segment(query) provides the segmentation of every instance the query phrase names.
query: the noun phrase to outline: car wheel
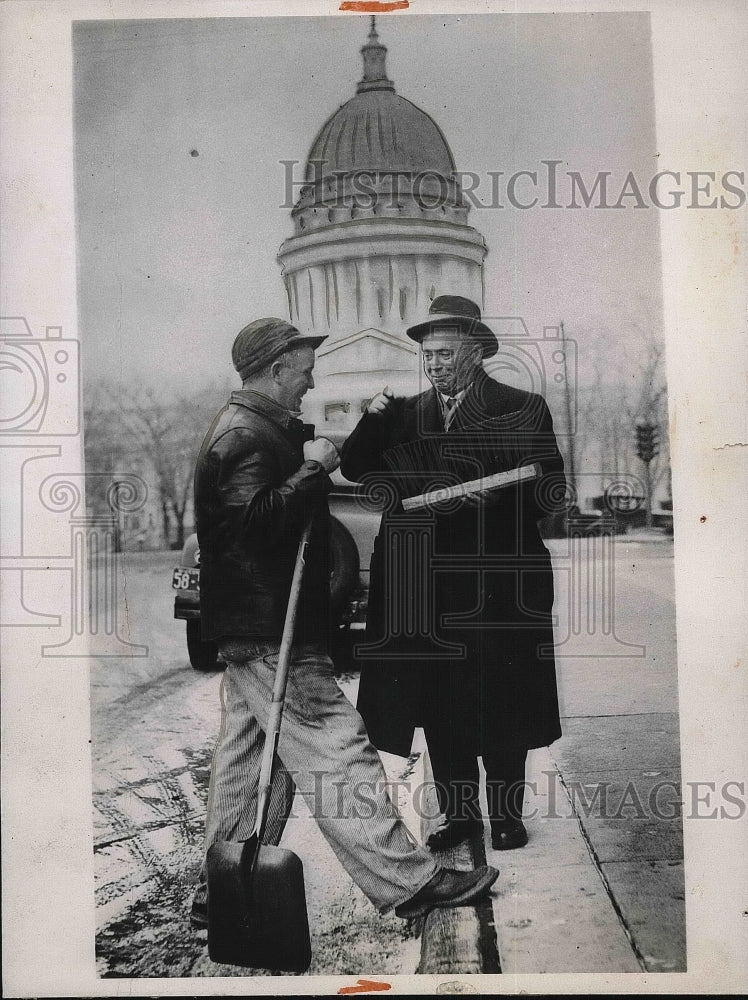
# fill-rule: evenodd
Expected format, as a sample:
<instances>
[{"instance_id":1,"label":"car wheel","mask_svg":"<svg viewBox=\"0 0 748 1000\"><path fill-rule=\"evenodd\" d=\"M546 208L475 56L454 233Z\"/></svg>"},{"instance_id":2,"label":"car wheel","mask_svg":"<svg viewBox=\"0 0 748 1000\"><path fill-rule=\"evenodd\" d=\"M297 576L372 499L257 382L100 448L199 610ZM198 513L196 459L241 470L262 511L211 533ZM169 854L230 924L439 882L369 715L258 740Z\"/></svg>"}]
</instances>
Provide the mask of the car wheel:
<instances>
[{"instance_id":1,"label":"car wheel","mask_svg":"<svg viewBox=\"0 0 748 1000\"><path fill-rule=\"evenodd\" d=\"M358 588L360 565L358 549L354 540L349 532L338 519L330 517L330 540L331 562L330 592L331 604L334 616L339 615L354 592Z\"/></svg>"},{"instance_id":2,"label":"car wheel","mask_svg":"<svg viewBox=\"0 0 748 1000\"><path fill-rule=\"evenodd\" d=\"M200 620L187 620L186 625L188 654L191 665L197 671L212 671L221 669L222 665L218 663L218 644L214 642L201 640Z\"/></svg>"}]
</instances>

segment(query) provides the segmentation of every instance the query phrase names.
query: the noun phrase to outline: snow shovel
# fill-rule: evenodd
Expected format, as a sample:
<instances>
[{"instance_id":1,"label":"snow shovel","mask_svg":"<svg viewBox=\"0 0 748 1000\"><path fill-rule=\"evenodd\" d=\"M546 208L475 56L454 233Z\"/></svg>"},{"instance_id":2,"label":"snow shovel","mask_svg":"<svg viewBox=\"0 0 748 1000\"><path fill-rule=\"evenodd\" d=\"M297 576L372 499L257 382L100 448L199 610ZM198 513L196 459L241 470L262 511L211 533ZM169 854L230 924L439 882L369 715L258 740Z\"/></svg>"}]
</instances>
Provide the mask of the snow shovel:
<instances>
[{"instance_id":1,"label":"snow shovel","mask_svg":"<svg viewBox=\"0 0 748 1000\"><path fill-rule=\"evenodd\" d=\"M248 840L241 842L218 841L207 852L208 902L208 949L210 958L217 963L299 973L307 970L312 960L302 863L293 851L262 844L268 813L274 756L277 748L306 552L311 529L311 517L306 523L299 545L290 591L265 739L258 789L258 804L254 831Z\"/></svg>"}]
</instances>

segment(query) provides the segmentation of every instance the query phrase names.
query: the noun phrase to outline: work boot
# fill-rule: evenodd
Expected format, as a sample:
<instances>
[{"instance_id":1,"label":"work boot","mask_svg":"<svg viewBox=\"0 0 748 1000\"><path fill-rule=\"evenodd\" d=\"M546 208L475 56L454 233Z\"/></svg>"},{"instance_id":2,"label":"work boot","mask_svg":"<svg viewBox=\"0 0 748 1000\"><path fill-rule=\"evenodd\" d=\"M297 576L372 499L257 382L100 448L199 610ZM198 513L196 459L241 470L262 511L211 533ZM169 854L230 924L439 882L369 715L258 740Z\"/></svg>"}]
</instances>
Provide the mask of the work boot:
<instances>
[{"instance_id":1,"label":"work boot","mask_svg":"<svg viewBox=\"0 0 748 1000\"><path fill-rule=\"evenodd\" d=\"M483 866L474 870L460 871L454 869L440 868L428 883L424 886L412 897L396 907L394 913L400 918L409 919L423 916L434 907L452 908L470 904L485 894L498 877L500 871L489 866Z\"/></svg>"},{"instance_id":2,"label":"work boot","mask_svg":"<svg viewBox=\"0 0 748 1000\"><path fill-rule=\"evenodd\" d=\"M190 913L190 923L193 928L198 929L207 929L208 925L207 890L207 884L200 882L197 886L193 896Z\"/></svg>"}]
</instances>

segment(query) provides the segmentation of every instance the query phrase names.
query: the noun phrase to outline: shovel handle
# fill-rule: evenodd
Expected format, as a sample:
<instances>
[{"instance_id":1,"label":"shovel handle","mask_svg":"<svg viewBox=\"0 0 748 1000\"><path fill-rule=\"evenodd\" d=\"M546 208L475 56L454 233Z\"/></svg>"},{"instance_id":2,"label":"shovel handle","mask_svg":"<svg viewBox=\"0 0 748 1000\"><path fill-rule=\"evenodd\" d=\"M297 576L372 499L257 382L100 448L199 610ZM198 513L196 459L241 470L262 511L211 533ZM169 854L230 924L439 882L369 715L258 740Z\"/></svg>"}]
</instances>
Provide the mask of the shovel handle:
<instances>
[{"instance_id":1,"label":"shovel handle","mask_svg":"<svg viewBox=\"0 0 748 1000\"><path fill-rule=\"evenodd\" d=\"M305 564L306 552L311 533L313 514L306 519L298 549L290 590L280 648L266 733L258 787L258 802L255 829L259 844L262 840L266 824L272 778L273 759L278 745L280 727L284 706L288 675L299 601Z\"/></svg>"}]
</instances>

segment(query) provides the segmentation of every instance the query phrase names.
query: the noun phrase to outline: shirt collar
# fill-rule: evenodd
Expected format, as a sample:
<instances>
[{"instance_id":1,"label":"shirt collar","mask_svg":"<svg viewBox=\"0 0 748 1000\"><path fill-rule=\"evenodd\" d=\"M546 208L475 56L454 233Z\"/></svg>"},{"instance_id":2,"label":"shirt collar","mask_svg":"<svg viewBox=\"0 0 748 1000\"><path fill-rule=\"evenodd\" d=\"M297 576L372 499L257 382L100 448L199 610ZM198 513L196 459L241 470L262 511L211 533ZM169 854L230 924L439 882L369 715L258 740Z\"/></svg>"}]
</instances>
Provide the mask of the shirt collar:
<instances>
[{"instance_id":1,"label":"shirt collar","mask_svg":"<svg viewBox=\"0 0 748 1000\"><path fill-rule=\"evenodd\" d=\"M442 404L446 406L448 400L453 399L458 403L462 401L469 387L465 387L464 389L455 394L451 396L440 392L437 393L441 398Z\"/></svg>"}]
</instances>

